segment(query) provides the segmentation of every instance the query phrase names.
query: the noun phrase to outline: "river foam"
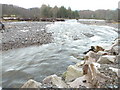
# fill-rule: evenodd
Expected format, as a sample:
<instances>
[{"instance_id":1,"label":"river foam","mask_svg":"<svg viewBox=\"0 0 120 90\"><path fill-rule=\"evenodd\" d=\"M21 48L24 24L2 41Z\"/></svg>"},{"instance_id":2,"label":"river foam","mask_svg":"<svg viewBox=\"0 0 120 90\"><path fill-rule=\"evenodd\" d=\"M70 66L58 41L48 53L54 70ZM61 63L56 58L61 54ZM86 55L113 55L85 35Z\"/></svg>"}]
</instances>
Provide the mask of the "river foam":
<instances>
[{"instance_id":1,"label":"river foam","mask_svg":"<svg viewBox=\"0 0 120 90\"><path fill-rule=\"evenodd\" d=\"M46 26L47 28L47 32L53 33L52 34L53 39L52 43L46 44L44 44L40 46L33 46L22 48L5 51L3 52L2 63L3 87L12 87L17 86L19 87L27 80L31 78L34 78L34 80L40 81L47 76L52 74L56 74L58 75L62 73L66 70L67 66L76 63L74 62L79 62L79 59L75 58L78 56L80 57L83 55L82 53L90 48L91 45L95 45L106 46L110 45L112 42L117 36L117 32L115 32L116 28L107 27L94 25L87 25L79 23L75 20L68 20L65 22L56 22L52 24ZM23 30L22 27L21 30Z\"/></svg>"}]
</instances>

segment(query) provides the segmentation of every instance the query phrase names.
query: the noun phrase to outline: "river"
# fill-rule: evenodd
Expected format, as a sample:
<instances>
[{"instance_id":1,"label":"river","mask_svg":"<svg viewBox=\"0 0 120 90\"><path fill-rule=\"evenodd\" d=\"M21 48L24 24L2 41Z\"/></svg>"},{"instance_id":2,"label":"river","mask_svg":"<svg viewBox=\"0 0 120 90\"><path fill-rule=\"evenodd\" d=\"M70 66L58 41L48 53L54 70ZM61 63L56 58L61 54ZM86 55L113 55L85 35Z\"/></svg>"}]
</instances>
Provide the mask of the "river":
<instances>
[{"instance_id":1,"label":"river","mask_svg":"<svg viewBox=\"0 0 120 90\"><path fill-rule=\"evenodd\" d=\"M87 25L79 23L75 20L67 20L64 22L56 22L52 24L47 25L47 32L48 32L52 33L52 37L54 38L52 43L46 44L44 44L40 46L30 46L28 47L15 49L2 52L2 62L1 61L2 65L2 87L7 88L13 87L13 88L17 87L21 87L27 80L32 79L36 80L41 82L45 77L52 74L56 74L59 75L63 73L67 68L70 65L80 61L78 58L83 56L83 52L87 50L93 45L93 46L98 45L105 47L107 47L112 44L112 42L118 35L116 31L118 29L111 27L107 26Z\"/></svg>"}]
</instances>

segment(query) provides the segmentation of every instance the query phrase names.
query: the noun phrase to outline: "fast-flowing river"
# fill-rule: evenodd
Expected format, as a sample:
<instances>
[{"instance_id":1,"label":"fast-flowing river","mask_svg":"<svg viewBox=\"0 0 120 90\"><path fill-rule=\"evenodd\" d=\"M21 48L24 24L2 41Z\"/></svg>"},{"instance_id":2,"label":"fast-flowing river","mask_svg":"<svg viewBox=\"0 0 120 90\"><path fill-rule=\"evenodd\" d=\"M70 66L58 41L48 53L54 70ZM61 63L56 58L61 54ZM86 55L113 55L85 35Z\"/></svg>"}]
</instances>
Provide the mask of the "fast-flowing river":
<instances>
[{"instance_id":1,"label":"fast-flowing river","mask_svg":"<svg viewBox=\"0 0 120 90\"><path fill-rule=\"evenodd\" d=\"M117 34L116 30L118 29L111 27L107 26L87 25L79 23L75 20L68 20L64 22L56 22L52 24L47 25L47 32L48 32L52 33L52 37L54 38L52 43L46 44L39 46L33 46L22 48L15 49L2 52L2 87L19 87L25 83L28 80L32 78L33 79L41 82L45 77L49 75L54 74L60 75L61 74L67 69L68 65L73 64L80 61L80 60L76 58L81 57L84 55L82 53L92 46L99 45L105 47L109 46L116 37L117 39Z\"/></svg>"}]
</instances>

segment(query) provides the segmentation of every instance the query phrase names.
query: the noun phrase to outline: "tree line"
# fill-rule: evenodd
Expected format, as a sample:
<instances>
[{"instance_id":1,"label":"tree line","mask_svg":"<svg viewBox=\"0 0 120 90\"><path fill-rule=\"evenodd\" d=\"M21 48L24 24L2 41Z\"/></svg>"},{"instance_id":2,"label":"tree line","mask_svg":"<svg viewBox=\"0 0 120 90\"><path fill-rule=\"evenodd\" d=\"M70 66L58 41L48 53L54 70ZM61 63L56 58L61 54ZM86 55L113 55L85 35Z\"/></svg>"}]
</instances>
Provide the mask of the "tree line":
<instances>
[{"instance_id":1,"label":"tree line","mask_svg":"<svg viewBox=\"0 0 120 90\"><path fill-rule=\"evenodd\" d=\"M70 18L68 19L75 18L79 18L79 14L77 10L76 11L72 11L70 7L67 9L63 6L62 5L59 9L57 6L53 7L53 8L48 5L42 5L40 9L40 13L42 17L49 18Z\"/></svg>"},{"instance_id":2,"label":"tree line","mask_svg":"<svg viewBox=\"0 0 120 90\"><path fill-rule=\"evenodd\" d=\"M119 19L120 21L120 18L117 17L119 17L120 9L112 10L104 10L100 9L102 10L97 10L93 11L89 10L83 10L79 11L79 16L80 14L79 18L85 19L83 18L88 19L100 19L109 20L113 20L117 21Z\"/></svg>"},{"instance_id":3,"label":"tree line","mask_svg":"<svg viewBox=\"0 0 120 90\"><path fill-rule=\"evenodd\" d=\"M120 15L119 17L120 9L112 10L94 10L96 11L88 10L79 10L79 11L77 10L73 11L70 7L66 8L63 6L59 7L55 6L56 7L51 7L48 5L43 4L45 5L43 5L39 8L31 8L27 9L13 5L2 4L2 16L9 15L7 16L12 15L16 15L17 17L26 18L61 18L76 19L100 19L109 20L113 20L117 21L120 20Z\"/></svg>"},{"instance_id":4,"label":"tree line","mask_svg":"<svg viewBox=\"0 0 120 90\"><path fill-rule=\"evenodd\" d=\"M79 13L76 9L76 11L71 10L70 6L67 10L64 6L59 7L55 6L56 7L51 7L48 5L43 4L45 5L43 5L39 8L31 8L27 9L12 5L2 4L2 14L3 16L8 15L8 16L11 15L16 15L17 17L28 18L70 18L68 19L75 18L79 18Z\"/></svg>"}]
</instances>

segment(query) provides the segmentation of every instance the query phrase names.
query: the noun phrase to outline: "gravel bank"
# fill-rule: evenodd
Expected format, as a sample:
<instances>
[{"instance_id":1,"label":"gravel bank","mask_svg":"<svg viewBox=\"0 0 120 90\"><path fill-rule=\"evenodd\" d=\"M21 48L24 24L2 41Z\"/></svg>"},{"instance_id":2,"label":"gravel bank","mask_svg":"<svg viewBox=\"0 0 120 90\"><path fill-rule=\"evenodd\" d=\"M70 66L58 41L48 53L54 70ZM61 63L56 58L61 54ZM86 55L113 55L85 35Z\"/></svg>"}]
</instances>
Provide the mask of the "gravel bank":
<instances>
[{"instance_id":1,"label":"gravel bank","mask_svg":"<svg viewBox=\"0 0 120 90\"><path fill-rule=\"evenodd\" d=\"M2 32L2 40L0 44L1 46L2 44L2 48L0 48L0 49L4 51L5 50L13 49L15 48L19 48L26 47L32 45L40 45L44 44L49 43L52 41L51 33L47 33L47 29L46 25L51 24L53 23L45 22L6 22L4 23L6 28L7 29L0 31L1 34Z\"/></svg>"},{"instance_id":2,"label":"gravel bank","mask_svg":"<svg viewBox=\"0 0 120 90\"><path fill-rule=\"evenodd\" d=\"M105 74L107 76L111 77L110 80L107 80L106 83L102 84L101 87L102 88L118 88L119 84L117 74L108 68L111 67L118 68L118 65L120 64L101 64L101 68L99 69L101 73Z\"/></svg>"},{"instance_id":3,"label":"gravel bank","mask_svg":"<svg viewBox=\"0 0 120 90\"><path fill-rule=\"evenodd\" d=\"M109 23L106 21L102 20L98 21L100 20L96 21L98 20L94 21L86 21L88 20L84 21L80 20L81 21L77 21L83 24L92 25L97 25L104 26L108 26L116 28L120 28L120 25L119 24L114 22L113 23Z\"/></svg>"}]
</instances>

